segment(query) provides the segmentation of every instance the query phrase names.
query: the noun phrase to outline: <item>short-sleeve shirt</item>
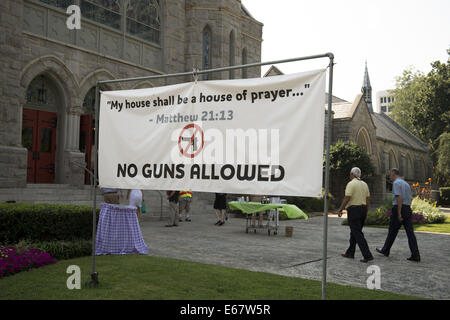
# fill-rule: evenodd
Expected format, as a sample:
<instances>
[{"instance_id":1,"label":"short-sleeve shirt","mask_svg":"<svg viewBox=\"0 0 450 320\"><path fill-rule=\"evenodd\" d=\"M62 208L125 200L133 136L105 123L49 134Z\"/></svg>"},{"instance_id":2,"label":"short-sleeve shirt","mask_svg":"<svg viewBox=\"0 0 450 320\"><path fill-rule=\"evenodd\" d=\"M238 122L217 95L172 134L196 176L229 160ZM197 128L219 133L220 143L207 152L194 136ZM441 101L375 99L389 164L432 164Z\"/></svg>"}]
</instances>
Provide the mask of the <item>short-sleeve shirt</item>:
<instances>
[{"instance_id":1,"label":"short-sleeve shirt","mask_svg":"<svg viewBox=\"0 0 450 320\"><path fill-rule=\"evenodd\" d=\"M411 205L412 199L412 194L410 186L407 182L400 178L397 178L393 183L393 191L392 189L393 194L393 198L392 203L394 206L397 205L397 200L396 196L402 195L402 204L405 205Z\"/></svg>"},{"instance_id":2,"label":"short-sleeve shirt","mask_svg":"<svg viewBox=\"0 0 450 320\"><path fill-rule=\"evenodd\" d=\"M355 178L354 177L347 185L345 191L345 196L349 196L351 200L347 203L346 208L350 207L351 206L355 206L366 205L366 200L370 195L369 189L367 184L363 181L359 179Z\"/></svg>"}]
</instances>

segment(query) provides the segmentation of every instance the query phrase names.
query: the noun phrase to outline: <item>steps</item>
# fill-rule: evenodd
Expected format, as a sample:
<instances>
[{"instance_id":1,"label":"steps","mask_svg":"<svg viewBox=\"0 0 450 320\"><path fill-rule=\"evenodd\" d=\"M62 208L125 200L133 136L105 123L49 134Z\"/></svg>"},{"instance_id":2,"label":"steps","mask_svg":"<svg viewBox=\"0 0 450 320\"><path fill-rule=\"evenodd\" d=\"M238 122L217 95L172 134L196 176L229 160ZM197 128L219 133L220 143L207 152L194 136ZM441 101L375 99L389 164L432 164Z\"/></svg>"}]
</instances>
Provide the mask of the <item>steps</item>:
<instances>
[{"instance_id":1,"label":"steps","mask_svg":"<svg viewBox=\"0 0 450 320\"><path fill-rule=\"evenodd\" d=\"M92 190L91 186L86 186L76 187L65 184L28 184L26 188L0 188L0 203L14 201L17 203L37 203L64 204L71 204L93 206ZM147 213L143 216L153 218L168 217L169 207L165 191L154 191L144 190L143 195L147 209ZM203 193L193 192L194 199L191 208L192 215L201 214L213 214L214 193ZM125 205L129 202L126 199L126 190L122 191L121 204ZM97 189L97 207L103 200L100 190Z\"/></svg>"}]
</instances>

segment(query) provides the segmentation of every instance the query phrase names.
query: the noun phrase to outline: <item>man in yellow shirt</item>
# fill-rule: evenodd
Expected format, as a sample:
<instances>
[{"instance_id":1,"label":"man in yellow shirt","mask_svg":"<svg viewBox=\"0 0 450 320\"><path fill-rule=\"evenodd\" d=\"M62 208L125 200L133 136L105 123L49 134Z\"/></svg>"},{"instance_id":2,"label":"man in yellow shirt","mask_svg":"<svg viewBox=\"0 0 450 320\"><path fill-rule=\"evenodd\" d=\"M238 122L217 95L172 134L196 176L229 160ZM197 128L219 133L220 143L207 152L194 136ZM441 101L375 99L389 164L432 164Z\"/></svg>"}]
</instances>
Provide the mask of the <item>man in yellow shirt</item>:
<instances>
[{"instance_id":1,"label":"man in yellow shirt","mask_svg":"<svg viewBox=\"0 0 450 320\"><path fill-rule=\"evenodd\" d=\"M341 254L344 258L354 258L355 249L357 243L362 253L363 257L360 261L366 263L374 259L370 251L366 240L362 231L369 208L370 204L370 194L369 189L366 183L360 179L361 175L361 170L356 167L351 169L350 176L351 181L347 185L345 191L345 196L339 209L338 216L342 217L342 212L346 207L347 213L348 224L350 228L350 244L345 254Z\"/></svg>"}]
</instances>

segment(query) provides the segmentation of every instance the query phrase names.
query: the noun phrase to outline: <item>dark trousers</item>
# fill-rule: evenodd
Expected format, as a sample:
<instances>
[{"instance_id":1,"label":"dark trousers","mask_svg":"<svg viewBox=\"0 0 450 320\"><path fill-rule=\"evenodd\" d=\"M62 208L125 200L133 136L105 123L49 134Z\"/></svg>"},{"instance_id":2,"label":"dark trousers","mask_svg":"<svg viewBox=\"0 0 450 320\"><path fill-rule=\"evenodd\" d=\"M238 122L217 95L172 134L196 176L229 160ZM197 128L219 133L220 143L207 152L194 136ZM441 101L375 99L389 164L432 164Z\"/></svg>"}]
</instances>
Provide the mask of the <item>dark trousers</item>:
<instances>
[{"instance_id":1,"label":"dark trousers","mask_svg":"<svg viewBox=\"0 0 450 320\"><path fill-rule=\"evenodd\" d=\"M394 206L392 209L392 214L390 218L390 223L387 238L383 247L382 252L387 255L389 255L392 246L396 238L401 225L403 225L407 235L409 247L411 251L411 256L416 258L420 257L420 255L411 219L412 215L412 211L410 206L403 205L401 211L401 215L404 221L400 222L398 218L398 207Z\"/></svg>"},{"instance_id":2,"label":"dark trousers","mask_svg":"<svg viewBox=\"0 0 450 320\"><path fill-rule=\"evenodd\" d=\"M362 231L367 214L366 210L366 206L353 206L348 208L347 209L347 213L348 223L351 231L349 243L350 243L349 247L346 252L349 256L354 256L357 243L362 254L365 259L371 258L373 257L370 251L366 240Z\"/></svg>"}]
</instances>

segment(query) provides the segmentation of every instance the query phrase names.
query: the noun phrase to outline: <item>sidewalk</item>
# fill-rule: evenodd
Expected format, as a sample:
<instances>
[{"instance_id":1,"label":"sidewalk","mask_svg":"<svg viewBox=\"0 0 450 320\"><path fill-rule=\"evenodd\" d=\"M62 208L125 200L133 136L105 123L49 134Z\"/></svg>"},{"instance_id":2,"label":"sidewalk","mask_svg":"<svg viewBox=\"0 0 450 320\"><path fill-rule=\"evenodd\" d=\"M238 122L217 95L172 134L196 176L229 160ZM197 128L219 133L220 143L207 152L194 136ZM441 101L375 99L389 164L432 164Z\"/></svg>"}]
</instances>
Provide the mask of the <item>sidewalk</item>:
<instances>
[{"instance_id":1,"label":"sidewalk","mask_svg":"<svg viewBox=\"0 0 450 320\"><path fill-rule=\"evenodd\" d=\"M245 233L245 219L231 217L224 226L214 226L215 218L213 214L192 214L192 222L181 222L179 227L164 228L165 221L155 221L143 220L141 224L144 238L149 248L149 255L160 256L258 271L316 280L321 280L322 272L322 239L323 217L316 217L305 220L281 221L281 227L277 236L267 236L267 230L261 230L256 233ZM450 277L447 272L450 261L450 235L420 233L416 234L422 257L422 263L414 263L405 260L410 254L405 233L401 230L391 252L391 257L387 258L379 255L375 251L375 247L382 246L386 237L387 229L365 228L364 232L375 259L369 264L360 263L361 255L357 248L355 260L345 259L340 256L348 247L349 231L348 226L341 226L342 219L329 216L328 249L328 281L346 285L365 287L368 276L367 267L375 264L381 268L381 286L382 290L416 296L441 299L450 299ZM293 238L285 237L285 225L294 226Z\"/></svg>"}]
</instances>

